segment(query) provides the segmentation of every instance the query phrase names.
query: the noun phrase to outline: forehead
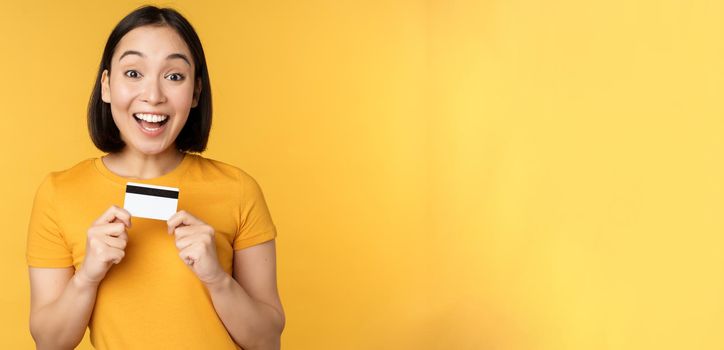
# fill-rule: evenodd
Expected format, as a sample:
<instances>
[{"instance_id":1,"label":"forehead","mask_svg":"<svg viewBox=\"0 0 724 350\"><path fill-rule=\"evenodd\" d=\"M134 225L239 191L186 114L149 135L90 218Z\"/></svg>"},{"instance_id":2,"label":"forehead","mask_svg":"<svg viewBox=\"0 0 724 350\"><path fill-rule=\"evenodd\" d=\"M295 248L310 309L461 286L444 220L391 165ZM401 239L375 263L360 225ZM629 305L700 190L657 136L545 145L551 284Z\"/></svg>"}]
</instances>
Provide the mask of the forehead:
<instances>
[{"instance_id":1,"label":"forehead","mask_svg":"<svg viewBox=\"0 0 724 350\"><path fill-rule=\"evenodd\" d=\"M155 60L165 59L169 54L176 53L181 53L187 56L191 60L190 50L185 42L175 30L167 26L152 26L148 25L135 28L124 35L116 46L112 60L117 63L121 54L128 50L134 50L143 53L148 59Z\"/></svg>"}]
</instances>

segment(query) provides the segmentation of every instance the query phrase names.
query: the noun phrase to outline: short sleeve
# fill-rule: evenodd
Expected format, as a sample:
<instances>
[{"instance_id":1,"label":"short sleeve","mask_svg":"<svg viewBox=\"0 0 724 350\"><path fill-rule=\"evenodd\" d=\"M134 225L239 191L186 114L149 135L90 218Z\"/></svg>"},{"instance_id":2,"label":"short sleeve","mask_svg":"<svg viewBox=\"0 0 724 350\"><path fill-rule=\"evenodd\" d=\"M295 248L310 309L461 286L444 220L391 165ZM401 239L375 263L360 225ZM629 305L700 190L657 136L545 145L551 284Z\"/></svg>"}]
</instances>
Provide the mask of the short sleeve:
<instances>
[{"instance_id":1,"label":"short sleeve","mask_svg":"<svg viewBox=\"0 0 724 350\"><path fill-rule=\"evenodd\" d=\"M235 236L233 243L233 250L239 250L277 238L276 228L273 222L266 202L262 191L257 181L247 174L242 172L241 177L239 182L240 186L241 197L239 215L239 229Z\"/></svg>"},{"instance_id":2,"label":"short sleeve","mask_svg":"<svg viewBox=\"0 0 724 350\"><path fill-rule=\"evenodd\" d=\"M58 220L57 213L54 206L55 190L53 182L53 174L49 173L44 179L38 188L35 195L31 212L27 235L26 255L27 265L35 267L68 267L73 266L72 253L67 244L62 234Z\"/></svg>"}]
</instances>

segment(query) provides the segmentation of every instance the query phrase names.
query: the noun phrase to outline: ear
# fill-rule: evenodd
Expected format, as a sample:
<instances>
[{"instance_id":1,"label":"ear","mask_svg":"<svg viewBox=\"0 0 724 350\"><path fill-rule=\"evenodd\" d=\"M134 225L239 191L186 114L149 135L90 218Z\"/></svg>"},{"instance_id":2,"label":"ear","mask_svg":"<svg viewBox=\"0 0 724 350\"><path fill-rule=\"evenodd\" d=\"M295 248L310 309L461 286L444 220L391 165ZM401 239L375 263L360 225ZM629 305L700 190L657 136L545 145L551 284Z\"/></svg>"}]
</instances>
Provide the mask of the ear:
<instances>
[{"instance_id":1,"label":"ear","mask_svg":"<svg viewBox=\"0 0 724 350\"><path fill-rule=\"evenodd\" d=\"M101 83L101 95L102 101L106 103L110 103L111 99L110 98L110 91L108 71L107 69L102 72Z\"/></svg>"},{"instance_id":2,"label":"ear","mask_svg":"<svg viewBox=\"0 0 724 350\"><path fill-rule=\"evenodd\" d=\"M194 89L193 98L191 108L193 108L197 107L199 101L200 95L202 88L201 79L197 79Z\"/></svg>"}]
</instances>

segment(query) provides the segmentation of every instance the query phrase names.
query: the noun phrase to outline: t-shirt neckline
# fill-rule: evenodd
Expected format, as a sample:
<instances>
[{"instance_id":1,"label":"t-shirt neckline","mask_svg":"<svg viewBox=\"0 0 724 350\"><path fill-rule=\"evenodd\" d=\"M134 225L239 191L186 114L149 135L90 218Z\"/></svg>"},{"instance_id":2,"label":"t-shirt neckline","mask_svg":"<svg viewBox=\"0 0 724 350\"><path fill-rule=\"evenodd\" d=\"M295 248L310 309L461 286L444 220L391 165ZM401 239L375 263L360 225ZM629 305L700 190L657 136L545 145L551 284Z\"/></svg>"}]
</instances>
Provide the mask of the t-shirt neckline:
<instances>
[{"instance_id":1,"label":"t-shirt neckline","mask_svg":"<svg viewBox=\"0 0 724 350\"><path fill-rule=\"evenodd\" d=\"M188 168L194 156L194 154L184 152L184 157L180 163L171 171L155 178L141 179L130 178L121 176L109 170L103 162L101 157L97 157L93 160L94 166L98 172L99 172L105 177L116 183L124 185L129 182L145 183L150 184L155 184L178 185L178 183Z\"/></svg>"}]
</instances>

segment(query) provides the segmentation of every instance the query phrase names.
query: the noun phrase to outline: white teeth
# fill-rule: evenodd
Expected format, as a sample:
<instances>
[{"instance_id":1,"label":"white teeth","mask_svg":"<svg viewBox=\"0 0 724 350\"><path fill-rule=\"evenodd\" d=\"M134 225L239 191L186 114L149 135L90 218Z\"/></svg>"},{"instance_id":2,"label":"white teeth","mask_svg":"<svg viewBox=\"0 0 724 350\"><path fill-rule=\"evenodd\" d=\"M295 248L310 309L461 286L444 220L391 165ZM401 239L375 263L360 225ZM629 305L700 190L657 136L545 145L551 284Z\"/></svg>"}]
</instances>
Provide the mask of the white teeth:
<instances>
[{"instance_id":1,"label":"white teeth","mask_svg":"<svg viewBox=\"0 0 724 350\"><path fill-rule=\"evenodd\" d=\"M133 115L136 116L136 117L145 121L155 123L160 122L165 120L169 117L166 115L146 114L142 113L138 113Z\"/></svg>"}]
</instances>

